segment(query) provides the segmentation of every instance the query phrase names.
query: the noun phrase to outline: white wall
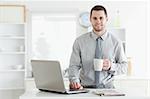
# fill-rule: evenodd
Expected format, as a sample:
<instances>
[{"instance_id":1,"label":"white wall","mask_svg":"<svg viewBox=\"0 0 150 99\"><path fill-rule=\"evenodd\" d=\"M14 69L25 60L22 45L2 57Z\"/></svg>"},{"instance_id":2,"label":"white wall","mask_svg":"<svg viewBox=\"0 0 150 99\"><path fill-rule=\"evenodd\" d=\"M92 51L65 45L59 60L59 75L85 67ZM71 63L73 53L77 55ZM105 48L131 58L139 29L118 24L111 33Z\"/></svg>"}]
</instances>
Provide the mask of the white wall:
<instances>
[{"instance_id":1,"label":"white wall","mask_svg":"<svg viewBox=\"0 0 150 99\"><path fill-rule=\"evenodd\" d=\"M31 12L37 11L39 8L38 4L39 5L40 4L40 11L56 11L56 12L60 10L65 11L67 10L71 12L75 10L76 11L78 11L78 15L79 14L84 11L90 11L91 7L96 4L101 4L105 6L108 10L109 20L110 18L108 25L109 27L113 27L115 25L113 24L116 13L117 10L121 11L120 12L121 28L122 27L126 29L126 42L127 55L128 57L132 57L133 62L133 69L137 68L136 69L136 71L133 71L133 75L140 76L146 76L147 68L148 64L147 63L147 33L148 35L147 28L147 6L146 2L142 1L116 1L118 2L113 1L109 1L105 2L106 1L96 2L89 2L91 1L84 2L86 1L78 2L80 1L74 2L67 2L61 1L63 2L53 2L41 3L42 2L36 3L31 3L28 5ZM81 35L82 34L87 31L87 30L79 26L77 28L77 36Z\"/></svg>"},{"instance_id":2,"label":"white wall","mask_svg":"<svg viewBox=\"0 0 150 99\"><path fill-rule=\"evenodd\" d=\"M150 26L149 28L150 24L150 1L148 0L147 7L148 5L148 10L147 11L148 15L147 18L148 16L147 25L147 32L148 30L147 35L147 62L148 66L147 71L148 73L149 71L148 75L150 78L150 70L149 72L150 69L150 65L149 67L150 63L150 60L149 62L150 56L150 33L149 35L150 31ZM149 81L149 85L150 87L150 83Z\"/></svg>"},{"instance_id":3,"label":"white wall","mask_svg":"<svg viewBox=\"0 0 150 99\"><path fill-rule=\"evenodd\" d=\"M149 12L147 6L148 8L146 0L144 1L140 0L128 1L130 0L124 1L112 1L108 0L100 1L101 0L92 1L88 0L88 1L83 0L81 1L77 0L77 1L64 1L59 0L55 1L50 0L50 2L47 1L43 2L42 1L36 2L29 1L27 2L20 2L27 5L27 9L32 13L39 12L64 12L76 12L78 16L81 12L88 11L90 11L91 7L92 7L97 4L101 4L105 6L108 11L109 20L108 27L113 27L114 25L114 20L116 13L116 12L119 8L120 14L121 24L121 28L122 27L126 29L126 45L127 49L126 53L128 57L132 57L133 69L135 70L132 75L141 76L147 76L148 74L148 69L149 65L148 58L148 35L149 37L148 31L149 33L148 24L148 17L147 13ZM82 28L78 23L77 29L77 33L76 35L78 36L86 32L88 30L84 28Z\"/></svg>"}]
</instances>

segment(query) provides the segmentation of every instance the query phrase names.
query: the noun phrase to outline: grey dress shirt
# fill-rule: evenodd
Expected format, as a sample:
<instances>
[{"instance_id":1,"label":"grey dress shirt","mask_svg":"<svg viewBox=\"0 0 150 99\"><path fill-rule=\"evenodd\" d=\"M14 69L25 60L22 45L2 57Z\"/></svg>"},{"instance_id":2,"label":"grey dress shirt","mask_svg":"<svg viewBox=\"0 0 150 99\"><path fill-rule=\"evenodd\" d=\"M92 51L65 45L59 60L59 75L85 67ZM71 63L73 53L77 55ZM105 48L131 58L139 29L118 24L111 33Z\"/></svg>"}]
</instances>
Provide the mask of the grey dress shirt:
<instances>
[{"instance_id":1,"label":"grey dress shirt","mask_svg":"<svg viewBox=\"0 0 150 99\"><path fill-rule=\"evenodd\" d=\"M84 34L77 38L74 43L70 60L69 71L69 78L70 82L80 82L82 86L90 86L95 85L95 73L94 69L93 62L95 55L96 42L96 38L98 37L94 32L91 32ZM103 89L104 88L111 88L115 87L113 85L114 75L116 75L123 74L127 72L127 59L124 53L122 42L110 33L109 32L105 32L101 37L102 37L102 46L101 44L102 50L102 56L104 59L108 59L110 60L112 65L110 69L106 71L104 70L101 71L99 81Z\"/></svg>"}]
</instances>

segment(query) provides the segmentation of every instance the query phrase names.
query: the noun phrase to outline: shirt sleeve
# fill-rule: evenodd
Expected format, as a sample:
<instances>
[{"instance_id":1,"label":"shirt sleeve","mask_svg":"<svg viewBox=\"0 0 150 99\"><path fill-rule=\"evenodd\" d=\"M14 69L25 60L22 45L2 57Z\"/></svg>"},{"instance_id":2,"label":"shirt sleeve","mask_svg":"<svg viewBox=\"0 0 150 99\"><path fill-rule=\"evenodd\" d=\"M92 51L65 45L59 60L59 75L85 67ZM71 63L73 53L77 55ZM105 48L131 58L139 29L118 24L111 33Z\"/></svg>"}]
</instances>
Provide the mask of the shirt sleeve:
<instances>
[{"instance_id":1,"label":"shirt sleeve","mask_svg":"<svg viewBox=\"0 0 150 99\"><path fill-rule=\"evenodd\" d=\"M117 46L116 44L115 55L114 60L111 61L111 65L110 72L114 72L114 75L126 74L127 72L127 68L128 64L127 66L127 60L126 56L124 52L124 48L123 47L122 42L118 42Z\"/></svg>"},{"instance_id":2,"label":"shirt sleeve","mask_svg":"<svg viewBox=\"0 0 150 99\"><path fill-rule=\"evenodd\" d=\"M73 45L72 54L71 55L69 69L69 81L72 82L80 82L79 77L79 71L81 67L81 53L80 48L78 42L78 40L76 39Z\"/></svg>"}]
</instances>

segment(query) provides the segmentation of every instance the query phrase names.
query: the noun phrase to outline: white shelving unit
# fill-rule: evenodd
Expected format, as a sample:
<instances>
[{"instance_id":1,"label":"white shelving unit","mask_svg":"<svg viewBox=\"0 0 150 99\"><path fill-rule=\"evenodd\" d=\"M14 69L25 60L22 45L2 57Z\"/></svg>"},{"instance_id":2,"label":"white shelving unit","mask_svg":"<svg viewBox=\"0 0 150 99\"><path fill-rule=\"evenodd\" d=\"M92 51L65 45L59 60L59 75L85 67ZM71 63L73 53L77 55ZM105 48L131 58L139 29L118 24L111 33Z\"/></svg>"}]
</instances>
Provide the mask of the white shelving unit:
<instances>
[{"instance_id":1,"label":"white shelving unit","mask_svg":"<svg viewBox=\"0 0 150 99\"><path fill-rule=\"evenodd\" d=\"M1 79L0 85L0 89L4 88L8 89L15 88L15 89L20 88L24 89L24 79L25 75L26 59L26 40L25 25L24 23L20 24L16 23L0 23L0 61L0 81Z\"/></svg>"},{"instance_id":2,"label":"white shelving unit","mask_svg":"<svg viewBox=\"0 0 150 99\"><path fill-rule=\"evenodd\" d=\"M0 93L1 93L0 97L2 97L8 99L14 99L19 98L19 96L23 93L25 89L25 85L24 81L25 75L26 70L25 70L27 63L27 44L26 42L27 40L25 28L26 28L25 23L0 23ZM13 96L12 94L13 92Z\"/></svg>"},{"instance_id":3,"label":"white shelving unit","mask_svg":"<svg viewBox=\"0 0 150 99\"><path fill-rule=\"evenodd\" d=\"M24 93L25 89L24 78L25 78L27 61L27 46L26 40L27 42L26 31L25 32L26 24L25 25L26 18L26 10L24 5L0 5L0 99L19 99L19 96Z\"/></svg>"}]
</instances>

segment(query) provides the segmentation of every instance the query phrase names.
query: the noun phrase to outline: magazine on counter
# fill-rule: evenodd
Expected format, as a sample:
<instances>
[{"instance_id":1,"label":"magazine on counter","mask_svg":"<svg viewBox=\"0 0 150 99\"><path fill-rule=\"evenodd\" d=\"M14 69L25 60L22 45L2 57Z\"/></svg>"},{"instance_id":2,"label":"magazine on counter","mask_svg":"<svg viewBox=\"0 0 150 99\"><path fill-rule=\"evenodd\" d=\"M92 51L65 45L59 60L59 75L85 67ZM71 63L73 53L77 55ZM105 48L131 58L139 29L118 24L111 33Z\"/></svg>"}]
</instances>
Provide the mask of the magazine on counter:
<instances>
[{"instance_id":1,"label":"magazine on counter","mask_svg":"<svg viewBox=\"0 0 150 99\"><path fill-rule=\"evenodd\" d=\"M125 93L122 92L116 89L98 89L94 91L94 94L101 96L125 96Z\"/></svg>"}]
</instances>

